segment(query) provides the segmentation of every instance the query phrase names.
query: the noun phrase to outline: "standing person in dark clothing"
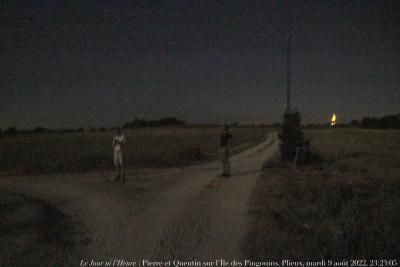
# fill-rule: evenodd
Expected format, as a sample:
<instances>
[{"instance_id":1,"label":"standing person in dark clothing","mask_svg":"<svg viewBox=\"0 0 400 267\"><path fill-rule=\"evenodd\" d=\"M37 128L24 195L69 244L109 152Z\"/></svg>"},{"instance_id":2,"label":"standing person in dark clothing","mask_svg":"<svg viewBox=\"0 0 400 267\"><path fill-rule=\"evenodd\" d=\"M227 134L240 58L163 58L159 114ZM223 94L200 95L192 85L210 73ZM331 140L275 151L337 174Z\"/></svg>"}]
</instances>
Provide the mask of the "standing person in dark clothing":
<instances>
[{"instance_id":1,"label":"standing person in dark clothing","mask_svg":"<svg viewBox=\"0 0 400 267\"><path fill-rule=\"evenodd\" d=\"M222 167L223 171L222 176L229 177L230 175L230 169L229 154L229 150L231 142L232 137L230 133L229 134L229 129L227 125L225 125L224 129L221 135L220 140L221 155L222 161Z\"/></svg>"}]
</instances>

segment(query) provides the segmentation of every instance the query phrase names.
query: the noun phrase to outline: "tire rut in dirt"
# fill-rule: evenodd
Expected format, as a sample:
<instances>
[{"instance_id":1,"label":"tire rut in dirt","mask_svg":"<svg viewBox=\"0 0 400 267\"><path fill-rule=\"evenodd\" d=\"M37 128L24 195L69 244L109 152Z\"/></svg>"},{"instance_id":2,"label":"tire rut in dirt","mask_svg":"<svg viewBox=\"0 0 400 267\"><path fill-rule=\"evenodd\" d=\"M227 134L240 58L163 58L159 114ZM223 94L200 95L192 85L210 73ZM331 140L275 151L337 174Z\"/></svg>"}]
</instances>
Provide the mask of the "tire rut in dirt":
<instances>
[{"instance_id":1,"label":"tire rut in dirt","mask_svg":"<svg viewBox=\"0 0 400 267\"><path fill-rule=\"evenodd\" d=\"M212 207L214 195L221 182L215 179L205 186L196 197L192 198L190 202L185 207L180 218L178 218L174 227L169 233L164 235L163 239L161 240L157 249L157 254L159 258L167 259L192 260L193 255L195 255L197 250L208 234L211 220L209 211Z\"/></svg>"}]
</instances>

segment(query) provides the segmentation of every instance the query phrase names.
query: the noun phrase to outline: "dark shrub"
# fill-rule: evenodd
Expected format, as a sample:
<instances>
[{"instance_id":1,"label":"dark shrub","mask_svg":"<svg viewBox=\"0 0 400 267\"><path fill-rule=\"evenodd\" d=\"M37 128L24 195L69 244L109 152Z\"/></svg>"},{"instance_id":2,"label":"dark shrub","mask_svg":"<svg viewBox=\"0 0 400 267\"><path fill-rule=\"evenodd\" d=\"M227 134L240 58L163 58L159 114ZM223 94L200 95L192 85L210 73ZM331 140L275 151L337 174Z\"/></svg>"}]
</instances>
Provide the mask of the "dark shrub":
<instances>
[{"instance_id":1,"label":"dark shrub","mask_svg":"<svg viewBox=\"0 0 400 267\"><path fill-rule=\"evenodd\" d=\"M281 127L281 131L279 135L281 156L283 160L288 161L293 161L295 157L296 153L296 148L302 148L304 144L304 136L301 127L301 117L299 111L293 112L285 112L284 117L283 123Z\"/></svg>"},{"instance_id":2,"label":"dark shrub","mask_svg":"<svg viewBox=\"0 0 400 267\"><path fill-rule=\"evenodd\" d=\"M10 136L18 135L17 134L17 130L13 127L8 128L7 130L5 130L4 134Z\"/></svg>"},{"instance_id":3,"label":"dark shrub","mask_svg":"<svg viewBox=\"0 0 400 267\"><path fill-rule=\"evenodd\" d=\"M48 132L48 129L47 129L43 127L39 126L40 127L37 127L32 131L36 133L41 133Z\"/></svg>"}]
</instances>

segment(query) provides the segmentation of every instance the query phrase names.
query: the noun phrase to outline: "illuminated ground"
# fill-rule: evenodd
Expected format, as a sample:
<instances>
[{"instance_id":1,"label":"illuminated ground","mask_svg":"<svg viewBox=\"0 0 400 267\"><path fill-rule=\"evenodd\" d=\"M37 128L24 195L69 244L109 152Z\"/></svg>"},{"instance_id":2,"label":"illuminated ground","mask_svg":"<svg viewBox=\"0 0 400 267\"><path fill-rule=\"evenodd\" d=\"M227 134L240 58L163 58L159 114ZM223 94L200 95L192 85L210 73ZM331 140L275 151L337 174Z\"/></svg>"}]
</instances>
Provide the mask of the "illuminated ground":
<instances>
[{"instance_id":1,"label":"illuminated ground","mask_svg":"<svg viewBox=\"0 0 400 267\"><path fill-rule=\"evenodd\" d=\"M270 134L266 141L232 158L232 177L228 178L219 177L219 162L194 167L169 169L164 171L156 170L131 171L127 173L128 182L124 185L111 182L112 174L108 172L52 176L8 178L2 178L0 184L1 189L8 192L15 192L25 197L48 203L71 221L72 228L78 228L79 235L75 235L75 244L61 248L54 248L58 253L39 259L44 264L51 262L76 264L82 259L109 260L115 258L130 260L151 259L157 260L168 259L207 259L214 260L222 257L226 259L240 259L242 240L247 230L247 216L250 194L264 162L278 149L276 134ZM5 264L15 263L17 259L24 264L28 264L20 250L5 248L2 243L2 252L9 255ZM35 243L22 243L32 248Z\"/></svg>"}]
</instances>

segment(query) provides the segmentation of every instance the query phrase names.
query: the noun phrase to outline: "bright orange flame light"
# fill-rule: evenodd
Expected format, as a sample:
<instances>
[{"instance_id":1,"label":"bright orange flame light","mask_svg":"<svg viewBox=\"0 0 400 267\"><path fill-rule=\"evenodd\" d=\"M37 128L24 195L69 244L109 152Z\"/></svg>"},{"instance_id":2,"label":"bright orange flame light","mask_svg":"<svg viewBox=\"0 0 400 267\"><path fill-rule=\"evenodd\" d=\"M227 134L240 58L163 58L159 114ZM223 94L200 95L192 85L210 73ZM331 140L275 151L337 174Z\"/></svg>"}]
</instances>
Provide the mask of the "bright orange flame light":
<instances>
[{"instance_id":1,"label":"bright orange flame light","mask_svg":"<svg viewBox=\"0 0 400 267\"><path fill-rule=\"evenodd\" d=\"M332 116L331 121L331 126L334 126L336 123L336 115L335 112Z\"/></svg>"}]
</instances>

